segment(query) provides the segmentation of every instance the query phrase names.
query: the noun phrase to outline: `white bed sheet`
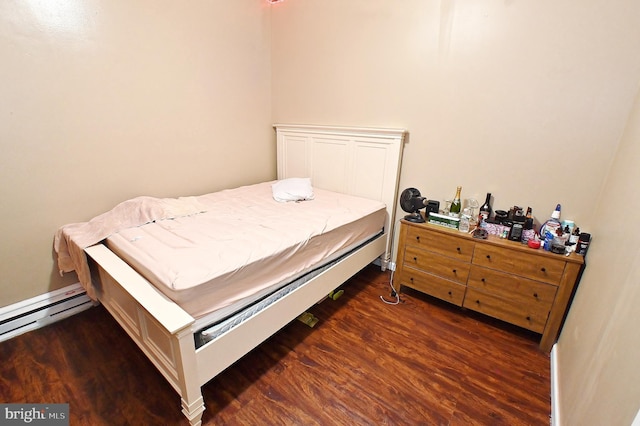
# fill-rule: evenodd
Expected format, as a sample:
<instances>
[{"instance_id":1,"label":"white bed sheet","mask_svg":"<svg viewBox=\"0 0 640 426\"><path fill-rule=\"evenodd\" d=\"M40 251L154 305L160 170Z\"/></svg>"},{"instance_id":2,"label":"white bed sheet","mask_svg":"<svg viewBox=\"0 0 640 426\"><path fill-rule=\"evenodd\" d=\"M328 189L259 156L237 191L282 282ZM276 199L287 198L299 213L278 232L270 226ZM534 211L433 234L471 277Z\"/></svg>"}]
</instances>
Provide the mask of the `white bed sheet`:
<instances>
[{"instance_id":1,"label":"white bed sheet","mask_svg":"<svg viewBox=\"0 0 640 426\"><path fill-rule=\"evenodd\" d=\"M385 206L382 202L314 188L315 199L299 202L278 202L273 199L271 189L272 181L196 197L198 201L207 208L205 213L149 223L138 227L125 229L109 237L106 242L107 246L143 275L161 291L195 318L210 317L212 312L230 312L237 305L266 293L286 282L322 264L324 260L329 259L380 232L383 228L386 216Z\"/></svg>"}]
</instances>

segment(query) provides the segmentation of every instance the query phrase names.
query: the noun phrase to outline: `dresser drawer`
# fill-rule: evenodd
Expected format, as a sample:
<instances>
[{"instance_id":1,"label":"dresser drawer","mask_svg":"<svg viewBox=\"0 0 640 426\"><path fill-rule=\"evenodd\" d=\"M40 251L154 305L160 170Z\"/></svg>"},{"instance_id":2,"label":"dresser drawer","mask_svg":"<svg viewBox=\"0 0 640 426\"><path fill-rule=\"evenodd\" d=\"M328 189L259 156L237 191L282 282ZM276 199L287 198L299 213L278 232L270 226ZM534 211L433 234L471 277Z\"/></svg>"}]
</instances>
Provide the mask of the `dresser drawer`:
<instances>
[{"instance_id":1,"label":"dresser drawer","mask_svg":"<svg viewBox=\"0 0 640 426\"><path fill-rule=\"evenodd\" d=\"M458 306L462 306L462 302L465 296L466 286L454 282L407 266L403 271L403 273L400 278L401 285L410 287Z\"/></svg>"},{"instance_id":2,"label":"dresser drawer","mask_svg":"<svg viewBox=\"0 0 640 426\"><path fill-rule=\"evenodd\" d=\"M553 285L532 280L518 276L512 275L486 268L472 265L467 285L488 294L494 295L526 309L548 313L550 311L556 296L557 287Z\"/></svg>"},{"instance_id":3,"label":"dresser drawer","mask_svg":"<svg viewBox=\"0 0 640 426\"><path fill-rule=\"evenodd\" d=\"M431 231L417 227L412 227L408 230L406 246L421 247L439 254L467 262L471 262L475 245L473 241L466 241L461 237L451 236L441 233Z\"/></svg>"},{"instance_id":4,"label":"dresser drawer","mask_svg":"<svg viewBox=\"0 0 640 426\"><path fill-rule=\"evenodd\" d=\"M470 267L470 263L463 262L449 257L413 246L407 246L404 258L404 265L423 270L427 272L462 284L466 283L469 273Z\"/></svg>"},{"instance_id":5,"label":"dresser drawer","mask_svg":"<svg viewBox=\"0 0 640 426\"><path fill-rule=\"evenodd\" d=\"M495 294L486 293L473 287L468 287L464 301L463 307L479 312L538 333L543 333L549 314L549 309L544 308L533 305L521 305L505 299Z\"/></svg>"},{"instance_id":6,"label":"dresser drawer","mask_svg":"<svg viewBox=\"0 0 640 426\"><path fill-rule=\"evenodd\" d=\"M513 250L487 245L478 245L475 249L473 257L473 264L510 273L556 285L559 285L563 274L566 262L564 260Z\"/></svg>"}]
</instances>

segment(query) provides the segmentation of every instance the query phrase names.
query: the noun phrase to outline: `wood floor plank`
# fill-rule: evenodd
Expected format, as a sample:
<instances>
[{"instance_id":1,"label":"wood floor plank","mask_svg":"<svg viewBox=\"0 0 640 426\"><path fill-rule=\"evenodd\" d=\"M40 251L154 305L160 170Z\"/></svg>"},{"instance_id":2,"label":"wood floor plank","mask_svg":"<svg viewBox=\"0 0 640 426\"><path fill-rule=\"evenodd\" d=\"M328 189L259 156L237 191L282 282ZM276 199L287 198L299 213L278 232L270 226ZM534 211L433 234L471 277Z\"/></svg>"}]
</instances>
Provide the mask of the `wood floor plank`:
<instances>
[{"instance_id":1,"label":"wood floor plank","mask_svg":"<svg viewBox=\"0 0 640 426\"><path fill-rule=\"evenodd\" d=\"M203 387L206 409L203 418L204 425L352 425L356 424L397 425L548 425L550 412L550 385L549 356L537 350L538 335L428 297L410 289L403 291L400 305L386 305L379 296L389 299L389 273L370 266L344 285L345 294L336 301L328 299L309 310L321 320L313 329L295 320ZM0 399L4 402L56 403L69 402L71 425L185 425L178 395L102 307L96 307L65 320L0 343Z\"/></svg>"}]
</instances>

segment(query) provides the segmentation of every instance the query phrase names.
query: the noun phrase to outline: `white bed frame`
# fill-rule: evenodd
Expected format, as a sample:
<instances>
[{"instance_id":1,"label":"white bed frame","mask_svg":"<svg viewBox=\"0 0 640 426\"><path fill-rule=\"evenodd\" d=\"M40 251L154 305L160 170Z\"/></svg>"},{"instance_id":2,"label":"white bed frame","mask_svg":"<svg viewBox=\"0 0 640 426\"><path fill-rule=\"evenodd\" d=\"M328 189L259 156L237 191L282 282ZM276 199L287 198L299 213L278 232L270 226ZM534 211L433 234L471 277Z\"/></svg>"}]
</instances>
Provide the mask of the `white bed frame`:
<instances>
[{"instance_id":1,"label":"white bed frame","mask_svg":"<svg viewBox=\"0 0 640 426\"><path fill-rule=\"evenodd\" d=\"M241 324L197 349L194 340L194 319L101 243L85 249L97 274L95 282L99 300L170 383L181 397L182 411L192 426L200 425L205 406L201 390L203 385L325 296L368 264L379 258L383 269L390 260L399 173L405 130L392 129L356 128L313 126L276 125L277 141L278 178L297 177L311 177L313 185L317 187L383 201L387 206L387 221L384 234L350 254L346 258Z\"/></svg>"}]
</instances>

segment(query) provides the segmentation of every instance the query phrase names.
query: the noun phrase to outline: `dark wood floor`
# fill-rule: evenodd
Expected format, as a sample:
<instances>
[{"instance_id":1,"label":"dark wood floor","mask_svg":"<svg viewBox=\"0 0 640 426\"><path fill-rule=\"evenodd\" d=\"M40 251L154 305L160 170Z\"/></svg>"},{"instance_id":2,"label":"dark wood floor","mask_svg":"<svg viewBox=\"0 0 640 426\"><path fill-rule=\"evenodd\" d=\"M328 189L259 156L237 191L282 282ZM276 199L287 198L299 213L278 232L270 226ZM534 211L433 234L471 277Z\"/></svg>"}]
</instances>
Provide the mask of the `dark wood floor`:
<instances>
[{"instance_id":1,"label":"dark wood floor","mask_svg":"<svg viewBox=\"0 0 640 426\"><path fill-rule=\"evenodd\" d=\"M336 301L326 300L310 310L321 320L313 329L296 320L203 387L206 408L202 424L214 425L548 425L550 412L550 382L549 357L537 349L538 336L470 312L438 302L411 290L402 293L402 304L395 306L381 303L379 295L389 296L389 274L369 266L344 286L345 294ZM70 425L178 425L189 424L180 412L180 398L101 306L0 344L0 400L4 402L70 403Z\"/></svg>"}]
</instances>

